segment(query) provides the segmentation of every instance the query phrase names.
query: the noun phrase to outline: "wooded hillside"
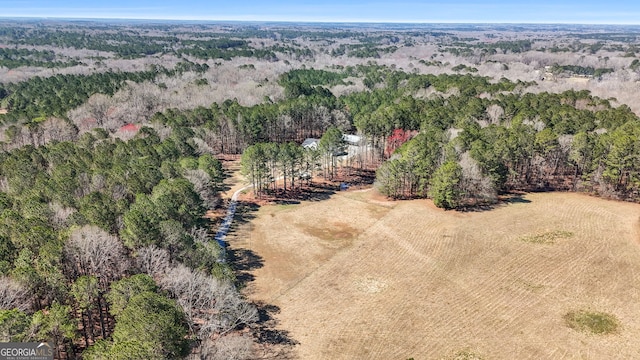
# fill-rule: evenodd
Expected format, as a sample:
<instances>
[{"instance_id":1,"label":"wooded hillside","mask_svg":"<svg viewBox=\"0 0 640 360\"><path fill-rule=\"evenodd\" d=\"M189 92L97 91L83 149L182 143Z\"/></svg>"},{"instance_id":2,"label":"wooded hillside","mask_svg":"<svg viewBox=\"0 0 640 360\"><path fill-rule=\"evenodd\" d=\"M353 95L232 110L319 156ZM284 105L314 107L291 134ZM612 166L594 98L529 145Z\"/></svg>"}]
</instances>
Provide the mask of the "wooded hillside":
<instances>
[{"instance_id":1,"label":"wooded hillside","mask_svg":"<svg viewBox=\"0 0 640 360\"><path fill-rule=\"evenodd\" d=\"M340 180L340 168L376 170L375 186L391 199L430 198L440 207L457 208L492 205L507 191L578 191L626 201L640 201L640 124L637 101L639 32L622 27L615 35L598 27L574 29L510 26L496 29L472 26L361 26L214 24L156 24L26 21L1 20L0 25L0 301L0 336L2 341L52 341L58 358L85 359L182 358L247 359L263 354L280 339L260 333L258 309L239 293L233 264L211 235L217 225L204 215L211 210L224 212L221 196L225 169L217 157L230 155L241 159L242 169L257 195L276 186L274 180L282 178L283 192L299 190L319 175L330 181ZM299 145L307 138L318 139L317 148L305 149ZM359 135L357 144L345 144L344 134Z\"/></svg>"}]
</instances>

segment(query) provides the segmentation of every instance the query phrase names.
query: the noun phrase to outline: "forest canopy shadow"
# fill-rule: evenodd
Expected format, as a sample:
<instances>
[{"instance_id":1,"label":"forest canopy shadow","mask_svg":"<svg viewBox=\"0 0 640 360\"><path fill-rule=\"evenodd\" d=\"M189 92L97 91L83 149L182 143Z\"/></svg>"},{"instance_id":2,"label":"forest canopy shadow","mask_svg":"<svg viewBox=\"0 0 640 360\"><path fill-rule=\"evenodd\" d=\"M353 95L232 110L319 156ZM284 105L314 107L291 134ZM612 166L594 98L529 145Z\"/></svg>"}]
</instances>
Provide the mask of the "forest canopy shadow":
<instances>
[{"instance_id":1,"label":"forest canopy shadow","mask_svg":"<svg viewBox=\"0 0 640 360\"><path fill-rule=\"evenodd\" d=\"M264 265L264 259L253 251L249 249L236 249L228 248L227 255L229 262L236 275L237 283L238 281L240 287L244 287L251 281L255 280L255 276L250 272L256 269L262 268Z\"/></svg>"},{"instance_id":2,"label":"forest canopy shadow","mask_svg":"<svg viewBox=\"0 0 640 360\"><path fill-rule=\"evenodd\" d=\"M291 337L287 330L276 329L278 322L274 316L280 312L280 307L273 305L260 302L255 304L258 310L258 314L259 318L254 333L259 344L265 344L273 345L294 346L300 343Z\"/></svg>"},{"instance_id":3,"label":"forest canopy shadow","mask_svg":"<svg viewBox=\"0 0 640 360\"><path fill-rule=\"evenodd\" d=\"M460 207L455 210L462 212L481 212L490 211L500 207L505 206L509 204L513 204L522 203L522 204L531 203L531 200L524 198L525 193L507 193L500 196L498 201L493 203L484 203Z\"/></svg>"},{"instance_id":4,"label":"forest canopy shadow","mask_svg":"<svg viewBox=\"0 0 640 360\"><path fill-rule=\"evenodd\" d=\"M516 193L510 193L505 196L504 201L506 203L531 203L531 200L525 199L524 196L526 194Z\"/></svg>"},{"instance_id":5,"label":"forest canopy shadow","mask_svg":"<svg viewBox=\"0 0 640 360\"><path fill-rule=\"evenodd\" d=\"M281 205L292 205L299 204L303 201L319 201L328 200L335 192L340 187L324 184L317 184L313 183L300 189L283 191L283 189L268 190L261 196L261 200Z\"/></svg>"},{"instance_id":6,"label":"forest canopy shadow","mask_svg":"<svg viewBox=\"0 0 640 360\"><path fill-rule=\"evenodd\" d=\"M248 201L243 201L241 200L237 202L237 207L229 233L233 233L239 226L249 223L256 218L256 212L260 209L260 205L254 202Z\"/></svg>"},{"instance_id":7,"label":"forest canopy shadow","mask_svg":"<svg viewBox=\"0 0 640 360\"><path fill-rule=\"evenodd\" d=\"M471 212L484 212L493 210L502 205L501 201L496 203L489 203L474 205L460 207L456 209L457 211L466 213Z\"/></svg>"}]
</instances>

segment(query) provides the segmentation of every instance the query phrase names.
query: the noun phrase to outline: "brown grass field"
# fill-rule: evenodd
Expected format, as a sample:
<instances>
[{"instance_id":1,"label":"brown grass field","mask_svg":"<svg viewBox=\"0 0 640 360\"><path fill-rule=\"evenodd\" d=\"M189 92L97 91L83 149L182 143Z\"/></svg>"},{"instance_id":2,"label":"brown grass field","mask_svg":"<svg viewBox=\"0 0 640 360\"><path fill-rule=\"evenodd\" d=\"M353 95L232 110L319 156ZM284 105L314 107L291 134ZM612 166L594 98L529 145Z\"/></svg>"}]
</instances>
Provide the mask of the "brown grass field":
<instances>
[{"instance_id":1,"label":"brown grass field","mask_svg":"<svg viewBox=\"0 0 640 360\"><path fill-rule=\"evenodd\" d=\"M252 251L263 263L249 272L255 277L244 290L251 299L279 306L278 328L289 332L290 337L299 343L293 350L298 359L473 359L640 359L640 205L610 201L572 193L544 193L528 194L488 211L463 213L438 209L426 200L391 202L377 195L374 190L335 193L328 200L303 202L295 205L268 205L256 210L254 219L239 226L228 239L232 248ZM614 315L622 326L616 334L596 335L572 330L563 319L568 312L579 310L599 311Z\"/></svg>"}]
</instances>

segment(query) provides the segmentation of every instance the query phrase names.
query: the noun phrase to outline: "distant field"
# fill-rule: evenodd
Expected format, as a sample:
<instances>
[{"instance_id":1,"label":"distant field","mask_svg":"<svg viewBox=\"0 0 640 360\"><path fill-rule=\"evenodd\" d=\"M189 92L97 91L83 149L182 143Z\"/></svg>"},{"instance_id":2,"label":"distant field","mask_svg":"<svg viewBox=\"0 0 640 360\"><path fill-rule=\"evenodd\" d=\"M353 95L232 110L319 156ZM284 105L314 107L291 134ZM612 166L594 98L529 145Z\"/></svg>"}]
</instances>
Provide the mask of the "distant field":
<instances>
[{"instance_id":1,"label":"distant field","mask_svg":"<svg viewBox=\"0 0 640 360\"><path fill-rule=\"evenodd\" d=\"M546 193L530 194L490 211L471 213L446 212L435 208L427 200L388 202L369 191L336 193L329 200L282 206L263 206L254 220L241 226L230 241L232 247L252 250L264 263L250 273L256 278L246 287L250 298L279 306L279 326L298 342L295 352L299 359L451 359L463 354L488 359L624 359L640 358L640 205L608 201L572 193ZM602 312L616 316L620 325L618 332L606 335L595 335L569 328L565 319L569 312L582 310Z\"/></svg>"}]
</instances>

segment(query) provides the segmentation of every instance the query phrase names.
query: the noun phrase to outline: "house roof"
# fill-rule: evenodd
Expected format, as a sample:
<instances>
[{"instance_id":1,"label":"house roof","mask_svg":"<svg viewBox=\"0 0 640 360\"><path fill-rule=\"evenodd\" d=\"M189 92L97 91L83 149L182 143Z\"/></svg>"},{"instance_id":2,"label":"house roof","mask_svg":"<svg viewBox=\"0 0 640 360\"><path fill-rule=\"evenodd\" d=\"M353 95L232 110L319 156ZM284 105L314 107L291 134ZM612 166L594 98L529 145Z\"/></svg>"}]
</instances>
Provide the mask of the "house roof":
<instances>
[{"instance_id":1,"label":"house roof","mask_svg":"<svg viewBox=\"0 0 640 360\"><path fill-rule=\"evenodd\" d=\"M319 139L312 138L308 138L304 140L302 144L303 147L317 147L319 142Z\"/></svg>"},{"instance_id":2,"label":"house roof","mask_svg":"<svg viewBox=\"0 0 640 360\"><path fill-rule=\"evenodd\" d=\"M361 140L361 136L357 135L349 134L344 134L343 136L343 140L346 142L353 144L358 144Z\"/></svg>"},{"instance_id":3,"label":"house roof","mask_svg":"<svg viewBox=\"0 0 640 360\"><path fill-rule=\"evenodd\" d=\"M139 130L140 126L135 124L126 124L120 128L120 131L132 132L136 132Z\"/></svg>"}]
</instances>

